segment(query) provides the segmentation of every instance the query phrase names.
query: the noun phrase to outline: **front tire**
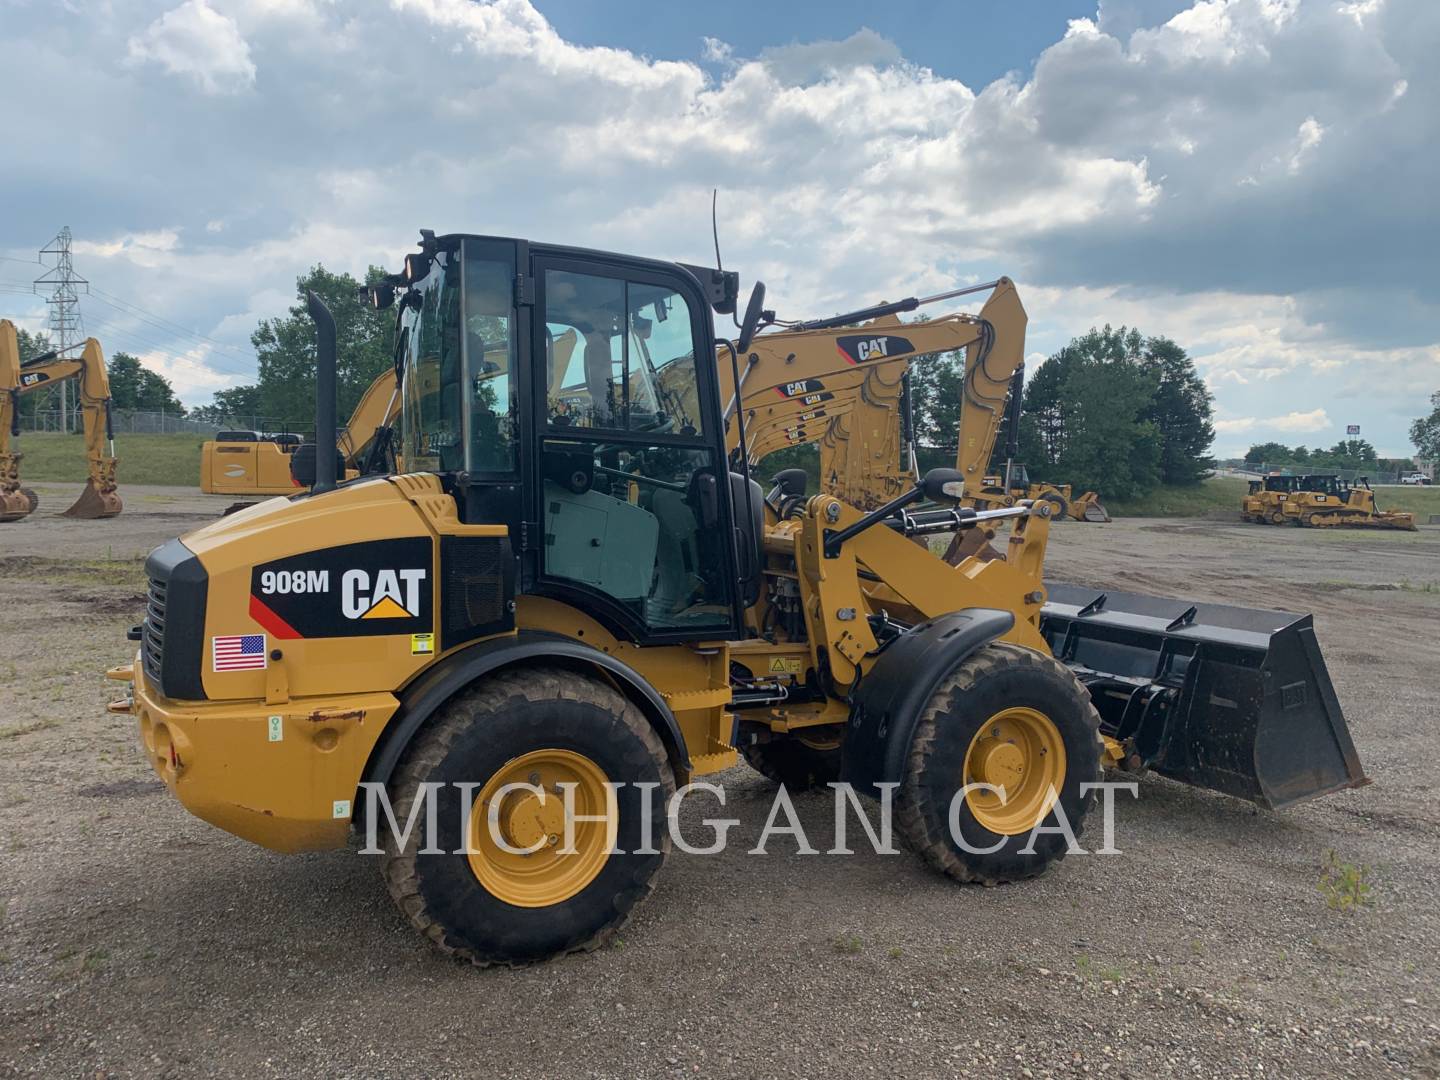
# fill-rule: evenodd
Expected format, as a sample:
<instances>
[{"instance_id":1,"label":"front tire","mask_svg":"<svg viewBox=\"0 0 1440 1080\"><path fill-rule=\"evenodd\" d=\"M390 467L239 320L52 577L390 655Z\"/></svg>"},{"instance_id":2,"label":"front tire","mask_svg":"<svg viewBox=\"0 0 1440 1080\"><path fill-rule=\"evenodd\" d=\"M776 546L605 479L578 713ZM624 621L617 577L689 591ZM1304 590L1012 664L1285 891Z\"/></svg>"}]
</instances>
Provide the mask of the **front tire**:
<instances>
[{"instance_id":1,"label":"front tire","mask_svg":"<svg viewBox=\"0 0 1440 1080\"><path fill-rule=\"evenodd\" d=\"M1076 838L1095 799L1094 788L1082 792L1081 785L1100 782L1103 746L1098 717L1085 690L1066 667L1039 652L1007 643L992 643L962 662L931 696L917 726L896 803L898 832L933 868L957 880L992 885L1036 876L1068 852L1068 837L1056 832L1036 836L1032 847L1029 834L1036 825L1055 827L1062 812ZM989 783L1006 789L1006 799L978 790L962 794L964 784Z\"/></svg>"},{"instance_id":2,"label":"front tire","mask_svg":"<svg viewBox=\"0 0 1440 1080\"><path fill-rule=\"evenodd\" d=\"M382 868L391 895L412 924L443 952L480 966L530 963L598 947L618 931L652 888L670 847L664 809L675 788L673 771L656 733L638 708L610 685L560 668L527 668L489 678L451 700L405 754L390 792L396 820L402 829L425 785L436 783L437 853L421 853L426 844L423 812L401 848L389 833ZM563 853L563 786L574 783L576 819L573 855ZM512 848L537 848L530 856L508 852L494 840L496 833ZM609 814L610 821L586 825L578 814ZM619 785L612 808L606 805L605 783ZM545 798L522 787L505 793L504 784L538 785ZM472 784L468 816L460 784ZM648 802L649 836L644 835Z\"/></svg>"}]
</instances>

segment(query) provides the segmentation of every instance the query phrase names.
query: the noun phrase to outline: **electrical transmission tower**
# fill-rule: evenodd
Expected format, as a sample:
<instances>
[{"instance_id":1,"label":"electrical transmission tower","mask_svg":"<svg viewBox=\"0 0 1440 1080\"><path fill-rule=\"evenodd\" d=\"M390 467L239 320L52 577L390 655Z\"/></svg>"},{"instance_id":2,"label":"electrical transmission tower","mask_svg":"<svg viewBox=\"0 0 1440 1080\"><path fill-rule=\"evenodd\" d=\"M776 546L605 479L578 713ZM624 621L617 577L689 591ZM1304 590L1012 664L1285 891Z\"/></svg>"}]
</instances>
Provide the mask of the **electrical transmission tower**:
<instances>
[{"instance_id":1,"label":"electrical transmission tower","mask_svg":"<svg viewBox=\"0 0 1440 1080\"><path fill-rule=\"evenodd\" d=\"M49 325L54 346L62 355L84 341L84 328L78 305L80 290L88 293L88 281L74 273L71 251L71 231L67 225L40 252L42 265L48 255L55 261L46 273L33 282L37 294L44 287L50 287L49 308ZM67 379L59 383L61 432L69 432L71 425Z\"/></svg>"}]
</instances>

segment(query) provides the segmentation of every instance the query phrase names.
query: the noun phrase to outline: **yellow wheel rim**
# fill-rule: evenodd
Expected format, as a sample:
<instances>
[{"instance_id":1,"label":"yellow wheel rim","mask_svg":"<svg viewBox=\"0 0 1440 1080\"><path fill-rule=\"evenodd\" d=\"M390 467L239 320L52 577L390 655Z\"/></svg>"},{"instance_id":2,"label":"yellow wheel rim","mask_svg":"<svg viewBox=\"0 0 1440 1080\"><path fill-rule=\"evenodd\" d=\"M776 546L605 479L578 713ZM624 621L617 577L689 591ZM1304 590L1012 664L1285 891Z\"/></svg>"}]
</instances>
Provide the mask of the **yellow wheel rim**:
<instances>
[{"instance_id":1,"label":"yellow wheel rim","mask_svg":"<svg viewBox=\"0 0 1440 1080\"><path fill-rule=\"evenodd\" d=\"M807 731L803 730L795 735L798 742L810 749L818 751L828 751L839 750L841 743L840 735L830 728L826 728Z\"/></svg>"},{"instance_id":2,"label":"yellow wheel rim","mask_svg":"<svg viewBox=\"0 0 1440 1080\"><path fill-rule=\"evenodd\" d=\"M541 749L512 759L499 769L479 791L470 811L467 860L480 885L498 899L513 906L535 908L560 904L584 890L601 872L614 845L619 815L604 771L590 758L566 749ZM573 784L572 844L567 850L565 826L565 790Z\"/></svg>"},{"instance_id":3,"label":"yellow wheel rim","mask_svg":"<svg viewBox=\"0 0 1440 1080\"><path fill-rule=\"evenodd\" d=\"M1065 780L1066 758L1062 737L1053 722L1041 712L1025 707L1011 707L996 713L976 732L965 755L964 776L966 785L989 784L990 789L967 791L966 802L979 825L998 835L1016 835L1030 831L1049 813Z\"/></svg>"}]
</instances>

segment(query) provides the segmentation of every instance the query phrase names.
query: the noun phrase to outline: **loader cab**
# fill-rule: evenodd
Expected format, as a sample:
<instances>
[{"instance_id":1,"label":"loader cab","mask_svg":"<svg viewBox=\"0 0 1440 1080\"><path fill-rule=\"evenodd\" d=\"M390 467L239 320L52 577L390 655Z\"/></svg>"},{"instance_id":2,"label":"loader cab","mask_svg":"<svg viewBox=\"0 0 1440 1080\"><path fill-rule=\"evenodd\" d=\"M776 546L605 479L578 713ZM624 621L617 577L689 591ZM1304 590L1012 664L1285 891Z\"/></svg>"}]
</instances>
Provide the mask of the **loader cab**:
<instances>
[{"instance_id":1,"label":"loader cab","mask_svg":"<svg viewBox=\"0 0 1440 1080\"><path fill-rule=\"evenodd\" d=\"M739 580L740 563L756 564L750 530L741 531L726 462L711 309L733 310L735 277L669 263L489 236L427 236L420 254L408 257L397 348L402 375L402 451L407 469L438 473L467 524L506 524L518 566L518 591L560 600L589 614L618 636L642 643L724 639L742 634L745 583Z\"/></svg>"}]
</instances>

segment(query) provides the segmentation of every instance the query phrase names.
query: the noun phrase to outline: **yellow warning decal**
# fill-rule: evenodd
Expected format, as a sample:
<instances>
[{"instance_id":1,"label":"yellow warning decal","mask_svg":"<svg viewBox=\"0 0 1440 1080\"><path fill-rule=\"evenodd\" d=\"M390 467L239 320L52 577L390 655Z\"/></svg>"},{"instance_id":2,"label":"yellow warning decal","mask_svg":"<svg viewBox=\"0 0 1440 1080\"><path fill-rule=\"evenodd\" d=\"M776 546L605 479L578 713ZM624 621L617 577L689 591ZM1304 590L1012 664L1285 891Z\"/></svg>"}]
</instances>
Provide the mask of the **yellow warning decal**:
<instances>
[{"instance_id":1,"label":"yellow warning decal","mask_svg":"<svg viewBox=\"0 0 1440 1080\"><path fill-rule=\"evenodd\" d=\"M802 663L799 659L782 657L772 657L769 663L769 674L783 674L800 675L802 671Z\"/></svg>"},{"instance_id":2,"label":"yellow warning decal","mask_svg":"<svg viewBox=\"0 0 1440 1080\"><path fill-rule=\"evenodd\" d=\"M434 635L430 633L411 634L411 655L434 654Z\"/></svg>"}]
</instances>

